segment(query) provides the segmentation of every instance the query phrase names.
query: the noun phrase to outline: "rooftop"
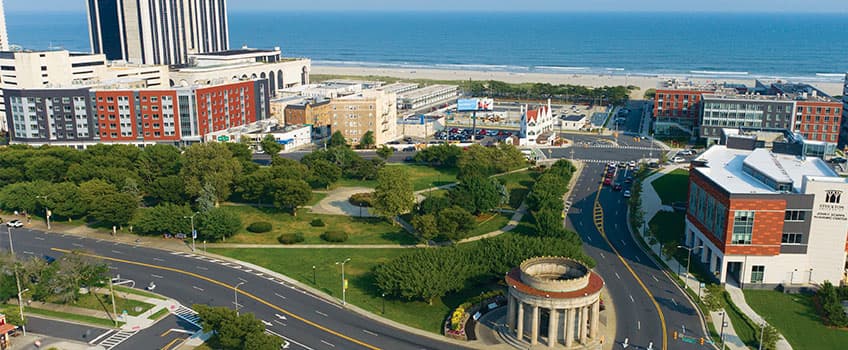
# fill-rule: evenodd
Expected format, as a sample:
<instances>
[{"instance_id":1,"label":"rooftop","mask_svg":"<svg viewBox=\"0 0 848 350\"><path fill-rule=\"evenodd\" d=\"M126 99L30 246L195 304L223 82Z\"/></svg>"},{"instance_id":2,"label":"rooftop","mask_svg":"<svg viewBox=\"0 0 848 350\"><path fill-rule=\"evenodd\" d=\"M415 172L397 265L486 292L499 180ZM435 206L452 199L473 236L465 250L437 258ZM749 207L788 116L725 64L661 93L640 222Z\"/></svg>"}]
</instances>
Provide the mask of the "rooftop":
<instances>
[{"instance_id":1,"label":"rooftop","mask_svg":"<svg viewBox=\"0 0 848 350\"><path fill-rule=\"evenodd\" d=\"M569 115L562 118L562 119L566 121L580 121L585 119L587 117L584 115Z\"/></svg>"},{"instance_id":2,"label":"rooftop","mask_svg":"<svg viewBox=\"0 0 848 350\"><path fill-rule=\"evenodd\" d=\"M809 157L805 158L789 155L773 153L766 149L757 149L752 151L727 148L726 146L715 145L703 153L697 160L706 162L705 166L693 168L697 171L731 193L742 194L766 194L781 193L743 170L743 165L752 168L773 180L779 182L791 183L793 192L800 192L804 176L839 177L826 163L819 158Z\"/></svg>"},{"instance_id":3,"label":"rooftop","mask_svg":"<svg viewBox=\"0 0 848 350\"><path fill-rule=\"evenodd\" d=\"M243 48L242 48L240 49L235 49L223 51L201 53L197 54L191 54L191 56L216 56L221 57L236 56L252 54L272 55L280 53L280 49L276 48L272 50L270 49Z\"/></svg>"},{"instance_id":4,"label":"rooftop","mask_svg":"<svg viewBox=\"0 0 848 350\"><path fill-rule=\"evenodd\" d=\"M402 98L414 99L445 90L451 90L449 89L457 90L459 86L451 85L430 85L422 88L410 91L403 93L397 97Z\"/></svg>"}]
</instances>

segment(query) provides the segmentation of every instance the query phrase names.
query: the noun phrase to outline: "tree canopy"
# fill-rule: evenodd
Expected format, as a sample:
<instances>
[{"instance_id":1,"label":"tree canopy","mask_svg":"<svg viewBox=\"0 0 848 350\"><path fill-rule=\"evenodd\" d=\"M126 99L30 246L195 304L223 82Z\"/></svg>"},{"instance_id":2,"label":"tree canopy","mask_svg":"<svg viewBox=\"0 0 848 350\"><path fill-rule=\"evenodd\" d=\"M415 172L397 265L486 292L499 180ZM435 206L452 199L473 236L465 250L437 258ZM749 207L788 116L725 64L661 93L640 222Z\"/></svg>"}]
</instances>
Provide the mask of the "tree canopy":
<instances>
[{"instance_id":1,"label":"tree canopy","mask_svg":"<svg viewBox=\"0 0 848 350\"><path fill-rule=\"evenodd\" d=\"M377 178L377 184L374 193L374 200L373 205L375 210L381 215L393 221L394 217L401 214L408 212L412 209L415 203L413 188L408 176L402 168L389 166L380 169Z\"/></svg>"}]
</instances>

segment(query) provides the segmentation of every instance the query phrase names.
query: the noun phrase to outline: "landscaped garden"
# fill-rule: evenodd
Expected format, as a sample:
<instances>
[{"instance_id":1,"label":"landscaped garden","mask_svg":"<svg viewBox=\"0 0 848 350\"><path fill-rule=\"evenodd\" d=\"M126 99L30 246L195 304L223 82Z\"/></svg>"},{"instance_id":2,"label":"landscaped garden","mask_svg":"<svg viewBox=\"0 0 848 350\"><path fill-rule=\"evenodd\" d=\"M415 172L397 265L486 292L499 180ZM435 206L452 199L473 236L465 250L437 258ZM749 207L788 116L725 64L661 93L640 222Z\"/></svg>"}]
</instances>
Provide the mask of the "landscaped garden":
<instances>
[{"instance_id":1,"label":"landscaped garden","mask_svg":"<svg viewBox=\"0 0 848 350\"><path fill-rule=\"evenodd\" d=\"M772 325L780 331L795 350L843 349L848 343L848 330L828 327L816 311L816 307L813 296L802 294L786 294L776 291L744 290L746 301L756 312L762 316Z\"/></svg>"},{"instance_id":2,"label":"landscaped garden","mask_svg":"<svg viewBox=\"0 0 848 350\"><path fill-rule=\"evenodd\" d=\"M671 205L676 202L686 202L688 195L688 188L689 174L688 170L682 169L676 169L653 181L652 184L664 205Z\"/></svg>"}]
</instances>

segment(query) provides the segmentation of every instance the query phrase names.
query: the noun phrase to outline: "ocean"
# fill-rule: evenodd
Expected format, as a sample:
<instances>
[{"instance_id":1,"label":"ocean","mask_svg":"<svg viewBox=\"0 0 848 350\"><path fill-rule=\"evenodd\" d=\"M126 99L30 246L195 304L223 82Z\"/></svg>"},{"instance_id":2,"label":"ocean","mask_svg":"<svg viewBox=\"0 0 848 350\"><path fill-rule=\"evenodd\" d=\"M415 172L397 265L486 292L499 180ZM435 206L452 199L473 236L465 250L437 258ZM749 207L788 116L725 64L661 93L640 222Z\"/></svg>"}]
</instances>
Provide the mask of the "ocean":
<instances>
[{"instance_id":1,"label":"ocean","mask_svg":"<svg viewBox=\"0 0 848 350\"><path fill-rule=\"evenodd\" d=\"M312 58L315 65L417 68L432 68L577 74L677 75L713 77L774 77L838 82L848 70L848 15L838 14L601 13L451 13L231 12L229 16L231 47L281 47L285 55ZM87 51L89 46L85 13L7 13L7 23L11 42L27 48L40 49L55 47Z\"/></svg>"}]
</instances>

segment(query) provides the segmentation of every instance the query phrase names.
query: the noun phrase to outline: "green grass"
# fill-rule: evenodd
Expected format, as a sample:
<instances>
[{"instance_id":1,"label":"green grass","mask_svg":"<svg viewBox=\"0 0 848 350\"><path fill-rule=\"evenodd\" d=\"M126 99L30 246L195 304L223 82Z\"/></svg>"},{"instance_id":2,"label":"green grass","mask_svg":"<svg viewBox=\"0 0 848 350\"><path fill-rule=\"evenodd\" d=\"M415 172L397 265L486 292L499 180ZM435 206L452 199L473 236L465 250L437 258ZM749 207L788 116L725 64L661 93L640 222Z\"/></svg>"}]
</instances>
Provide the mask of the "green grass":
<instances>
[{"instance_id":1,"label":"green grass","mask_svg":"<svg viewBox=\"0 0 848 350\"><path fill-rule=\"evenodd\" d=\"M439 169L423 165L391 164L387 166L402 167L405 171L413 186L413 190L417 191L453 183L457 181L456 177L457 173L456 169ZM372 188L376 187L376 180L362 180L343 178L334 184L335 187L365 187Z\"/></svg>"},{"instance_id":2,"label":"green grass","mask_svg":"<svg viewBox=\"0 0 848 350\"><path fill-rule=\"evenodd\" d=\"M399 226L394 226L381 218L360 218L341 215L328 215L312 214L304 209L299 210L296 217L289 213L272 208L259 208L247 206L221 206L226 210L237 213L241 218L245 228L251 223L259 221L266 221L272 224L272 231L265 233L252 233L243 228L233 237L227 239L226 243L265 244L278 244L277 237L282 233L302 232L305 238L304 244L332 244L322 240L319 235L330 230L342 231L348 233L350 239L342 244L413 244L417 243L414 237L405 231ZM314 227L309 224L314 219L320 219L325 223L325 227Z\"/></svg>"},{"instance_id":3,"label":"green grass","mask_svg":"<svg viewBox=\"0 0 848 350\"><path fill-rule=\"evenodd\" d=\"M165 297L139 289L122 286L112 286L116 292L120 292L138 295L154 299L167 300Z\"/></svg>"},{"instance_id":4,"label":"green grass","mask_svg":"<svg viewBox=\"0 0 848 350\"><path fill-rule=\"evenodd\" d=\"M536 224L535 220L532 215L528 211L522 218L519 222L517 226L510 232L518 234L529 235L536 235Z\"/></svg>"},{"instance_id":5,"label":"green grass","mask_svg":"<svg viewBox=\"0 0 848 350\"><path fill-rule=\"evenodd\" d=\"M744 290L747 303L759 314L765 318L769 323L780 331L792 346L796 350L843 349L848 342L848 330L842 330L829 328L823 324L819 316L816 312L812 296L799 294L785 294L775 291Z\"/></svg>"},{"instance_id":6,"label":"green grass","mask_svg":"<svg viewBox=\"0 0 848 350\"><path fill-rule=\"evenodd\" d=\"M469 233L468 237L483 235L502 228L507 225L512 215L513 214L497 213L493 213L491 214L484 214L477 218L478 222L477 226Z\"/></svg>"},{"instance_id":7,"label":"green grass","mask_svg":"<svg viewBox=\"0 0 848 350\"><path fill-rule=\"evenodd\" d=\"M167 308L163 308L149 316L148 319L153 320L157 320L169 312Z\"/></svg>"},{"instance_id":8,"label":"green grass","mask_svg":"<svg viewBox=\"0 0 848 350\"><path fill-rule=\"evenodd\" d=\"M25 313L44 316L46 317L83 323L111 328L115 326L115 324L112 320L83 315L55 311L30 307L25 307ZM118 327L124 324L123 322L118 322Z\"/></svg>"},{"instance_id":9,"label":"green grass","mask_svg":"<svg viewBox=\"0 0 848 350\"><path fill-rule=\"evenodd\" d=\"M671 244L682 244L685 230L685 217L683 213L677 212L670 212L660 211L650 220L649 225L650 229L658 240L664 245Z\"/></svg>"},{"instance_id":10,"label":"green grass","mask_svg":"<svg viewBox=\"0 0 848 350\"><path fill-rule=\"evenodd\" d=\"M675 202L683 202L687 201L688 191L688 171L683 169L676 169L652 182L652 185L658 194L661 200L664 205L670 205Z\"/></svg>"},{"instance_id":11,"label":"green grass","mask_svg":"<svg viewBox=\"0 0 848 350\"><path fill-rule=\"evenodd\" d=\"M112 313L111 300L109 294L89 293L80 295L76 303L68 305L77 307ZM135 300L125 298L119 293L115 293L115 299L116 309L119 314L126 310L129 315L133 316L137 316L155 306L154 305ZM136 308L140 308L137 312Z\"/></svg>"},{"instance_id":12,"label":"green grass","mask_svg":"<svg viewBox=\"0 0 848 350\"><path fill-rule=\"evenodd\" d=\"M724 292L724 296L727 306L725 309L727 311L727 315L730 320L737 335L745 345L756 348L759 343L759 339L760 329L758 325L754 325L752 321L739 310L733 303L728 293Z\"/></svg>"},{"instance_id":13,"label":"green grass","mask_svg":"<svg viewBox=\"0 0 848 350\"><path fill-rule=\"evenodd\" d=\"M312 194L312 198L308 201L306 205L311 206L315 205L325 198L326 196L327 198L327 193L323 193L313 192Z\"/></svg>"},{"instance_id":14,"label":"green grass","mask_svg":"<svg viewBox=\"0 0 848 350\"><path fill-rule=\"evenodd\" d=\"M429 305L425 302L394 299L385 300L386 314L382 315L382 298L374 286L374 280L371 272L377 264L386 263L408 250L404 249L223 249L209 249L208 251L256 264L286 275L318 289L336 298L341 298L341 282L340 267L333 263L348 258L352 258L345 266L346 277L350 280L347 295L348 302L366 310L413 327L436 333L440 332L442 321L450 311L471 296L477 295L489 286L469 288L460 293L455 293L440 299L435 299L433 305ZM313 264L316 268L317 284L313 283Z\"/></svg>"},{"instance_id":15,"label":"green grass","mask_svg":"<svg viewBox=\"0 0 848 350\"><path fill-rule=\"evenodd\" d=\"M529 193L540 172L533 170L529 170L515 173L495 177L499 180L503 181L509 194L509 208L516 209L519 207Z\"/></svg>"}]
</instances>

